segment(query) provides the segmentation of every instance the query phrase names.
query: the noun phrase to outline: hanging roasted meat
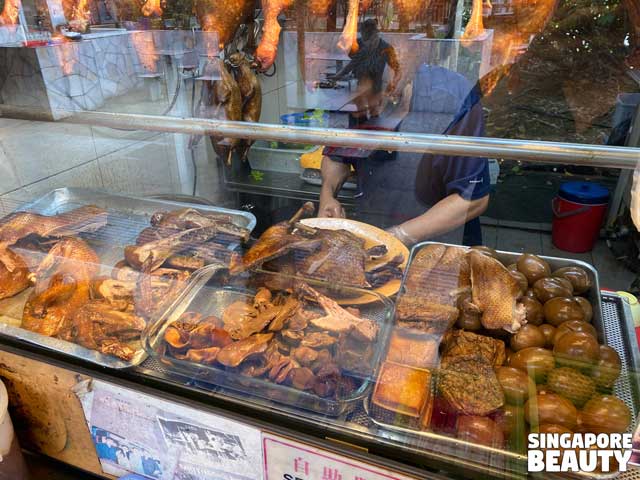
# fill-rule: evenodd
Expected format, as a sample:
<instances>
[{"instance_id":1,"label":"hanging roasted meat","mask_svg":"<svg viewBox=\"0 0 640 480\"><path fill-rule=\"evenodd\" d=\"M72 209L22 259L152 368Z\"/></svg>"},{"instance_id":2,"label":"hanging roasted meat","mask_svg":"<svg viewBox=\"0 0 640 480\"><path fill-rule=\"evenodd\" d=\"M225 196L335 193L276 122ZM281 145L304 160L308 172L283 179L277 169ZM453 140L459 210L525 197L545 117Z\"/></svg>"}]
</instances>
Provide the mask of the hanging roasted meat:
<instances>
[{"instance_id":1,"label":"hanging roasted meat","mask_svg":"<svg viewBox=\"0 0 640 480\"><path fill-rule=\"evenodd\" d=\"M212 118L220 120L240 121L242 118L242 98L239 87L233 76L227 69L224 62L220 62L220 66L219 71L222 79L204 83L205 93L205 103L203 115L208 118ZM210 139L214 149L219 157L226 160L228 164L230 160L231 151L237 147L239 143L239 139L233 138L223 138L211 136Z\"/></svg>"},{"instance_id":2,"label":"hanging roasted meat","mask_svg":"<svg viewBox=\"0 0 640 480\"><path fill-rule=\"evenodd\" d=\"M263 71L269 69L273 64L276 57L281 27L278 21L278 16L285 10L293 6L294 0L262 0L262 4L264 23L262 30L262 38L258 47L255 55L257 63Z\"/></svg>"},{"instance_id":3,"label":"hanging roasted meat","mask_svg":"<svg viewBox=\"0 0 640 480\"><path fill-rule=\"evenodd\" d=\"M306 6L308 13L314 16L323 17L327 16L335 4L337 0L309 0L306 2Z\"/></svg>"},{"instance_id":4,"label":"hanging roasted meat","mask_svg":"<svg viewBox=\"0 0 640 480\"><path fill-rule=\"evenodd\" d=\"M355 54L358 50L357 35L359 11L359 0L348 0L348 9L342 34L338 42L338 47L346 53Z\"/></svg>"},{"instance_id":5,"label":"hanging roasted meat","mask_svg":"<svg viewBox=\"0 0 640 480\"><path fill-rule=\"evenodd\" d=\"M393 0L394 8L398 13L399 27L399 31L406 31L409 29L409 25L412 21L416 21L421 15L424 12L428 9L431 0Z\"/></svg>"},{"instance_id":6,"label":"hanging roasted meat","mask_svg":"<svg viewBox=\"0 0 640 480\"><path fill-rule=\"evenodd\" d=\"M62 240L55 245L40 264L35 274L36 281L34 290L30 295L24 307L22 327L28 330L48 336L56 336L64 338L70 334L71 320L77 309L89 301L90 297L92 280L97 274L100 268L100 259L94 250L85 242L81 239L70 237Z\"/></svg>"},{"instance_id":7,"label":"hanging roasted meat","mask_svg":"<svg viewBox=\"0 0 640 480\"><path fill-rule=\"evenodd\" d=\"M239 26L244 23L248 23L252 19L255 8L255 0L227 0L223 1L213 0L195 0L193 8L203 31L208 32L217 32L220 48L221 49L232 40Z\"/></svg>"},{"instance_id":8,"label":"hanging roasted meat","mask_svg":"<svg viewBox=\"0 0 640 480\"><path fill-rule=\"evenodd\" d=\"M160 4L160 0L147 0L142 7L141 11L144 16L150 16L161 17L163 12Z\"/></svg>"},{"instance_id":9,"label":"hanging roasted meat","mask_svg":"<svg viewBox=\"0 0 640 480\"><path fill-rule=\"evenodd\" d=\"M6 26L17 25L19 17L19 13L21 6L21 0L5 0L3 10L0 16L0 25Z\"/></svg>"},{"instance_id":10,"label":"hanging roasted meat","mask_svg":"<svg viewBox=\"0 0 640 480\"><path fill-rule=\"evenodd\" d=\"M466 26L463 34L461 38L462 42L475 39L484 33L483 18L483 0L473 0L471 16Z\"/></svg>"},{"instance_id":11,"label":"hanging roasted meat","mask_svg":"<svg viewBox=\"0 0 640 480\"><path fill-rule=\"evenodd\" d=\"M234 70L235 76L242 98L242 120L246 122L259 122L261 113L262 101L262 92L260 83L247 58L243 53L238 52L230 55L229 60ZM254 142L250 140L242 140L238 148L239 155L242 160L246 160L249 149Z\"/></svg>"}]
</instances>

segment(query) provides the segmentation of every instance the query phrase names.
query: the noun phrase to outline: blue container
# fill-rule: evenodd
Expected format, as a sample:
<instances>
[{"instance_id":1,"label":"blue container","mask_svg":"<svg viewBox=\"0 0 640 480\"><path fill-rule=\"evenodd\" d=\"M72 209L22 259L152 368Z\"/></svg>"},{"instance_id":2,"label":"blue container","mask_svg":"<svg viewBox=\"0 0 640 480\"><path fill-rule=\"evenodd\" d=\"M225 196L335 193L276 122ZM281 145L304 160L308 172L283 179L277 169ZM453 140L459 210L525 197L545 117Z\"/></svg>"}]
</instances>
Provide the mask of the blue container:
<instances>
[{"instance_id":1,"label":"blue container","mask_svg":"<svg viewBox=\"0 0 640 480\"><path fill-rule=\"evenodd\" d=\"M599 205L608 203L609 193L608 189L601 185L596 183L581 181L571 181L562 184L559 190L559 197L572 202L589 205Z\"/></svg>"},{"instance_id":2,"label":"blue container","mask_svg":"<svg viewBox=\"0 0 640 480\"><path fill-rule=\"evenodd\" d=\"M329 120L329 113L322 113L311 111L303 112L280 115L281 124L305 127L323 127L328 126Z\"/></svg>"}]
</instances>

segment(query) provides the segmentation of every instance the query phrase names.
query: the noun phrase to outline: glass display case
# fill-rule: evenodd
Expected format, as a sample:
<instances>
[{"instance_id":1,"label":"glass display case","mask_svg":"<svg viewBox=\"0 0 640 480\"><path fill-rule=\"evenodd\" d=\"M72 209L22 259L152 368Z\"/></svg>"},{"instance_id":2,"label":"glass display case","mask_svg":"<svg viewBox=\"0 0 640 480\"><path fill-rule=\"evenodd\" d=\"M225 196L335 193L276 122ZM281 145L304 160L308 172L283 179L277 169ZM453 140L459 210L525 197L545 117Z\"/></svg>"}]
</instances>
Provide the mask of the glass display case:
<instances>
[{"instance_id":1,"label":"glass display case","mask_svg":"<svg viewBox=\"0 0 640 480\"><path fill-rule=\"evenodd\" d=\"M484 0L168 1L4 1L0 22L0 350L145 391L170 392L189 406L209 405L265 430L281 428L322 445L330 440L367 450L379 465L404 466L415 476L520 477L532 472L533 445L530 434L573 439L634 433L640 408L637 299L640 250L640 176L640 9L634 0ZM572 472L547 469L545 475L632 478L636 458L620 456L614 466L596 462ZM559 461L607 449L573 444L558 455ZM114 457L120 471L145 472ZM177 446L173 469L189 455ZM258 478L269 478L266 449L260 454L265 468ZM317 477L294 467L304 480ZM164 418L157 426L170 439ZM203 449L194 439L191 453Z\"/></svg>"}]
</instances>

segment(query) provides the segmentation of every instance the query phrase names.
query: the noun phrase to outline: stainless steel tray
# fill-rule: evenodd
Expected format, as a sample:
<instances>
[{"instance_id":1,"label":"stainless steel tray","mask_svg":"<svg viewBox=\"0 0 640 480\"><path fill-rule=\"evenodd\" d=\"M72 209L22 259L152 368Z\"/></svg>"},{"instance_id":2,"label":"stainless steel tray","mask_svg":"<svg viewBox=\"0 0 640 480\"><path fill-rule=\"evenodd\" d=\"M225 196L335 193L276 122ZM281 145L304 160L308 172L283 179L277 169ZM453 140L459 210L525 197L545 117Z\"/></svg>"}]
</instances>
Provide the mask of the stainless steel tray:
<instances>
[{"instance_id":1,"label":"stainless steel tray","mask_svg":"<svg viewBox=\"0 0 640 480\"><path fill-rule=\"evenodd\" d=\"M607 297L617 297L621 311L611 311L604 315L597 271L588 263L576 260L544 256L539 256L548 262L553 270L567 266L579 266L585 269L594 283L586 297L591 302L594 314L593 322L601 342L614 348L620 355L622 366L621 374L614 388L614 393L626 403L632 414L632 421L628 431L631 433L636 423L636 415L640 408L640 387L637 375L640 357L634 329L624 319L632 319L628 305L617 295L608 293ZM480 471L486 467L486 473L497 470L515 474L527 475L527 456L521 453L474 444L441 434L427 431L420 431L395 425L376 418L372 414L375 407L371 405L371 396L367 396L363 403L364 410L370 421L380 429L401 437L405 443L414 444L445 458L452 464L461 459L477 465ZM405 272L400 292L403 291L407 274L414 256L422 247L438 242L423 242L413 247ZM513 263L522 253L498 251L498 259L506 265ZM605 474L579 473L574 477L604 480L617 477L617 473ZM616 303L607 303L604 307L610 310L616 309Z\"/></svg>"},{"instance_id":2,"label":"stainless steel tray","mask_svg":"<svg viewBox=\"0 0 640 480\"><path fill-rule=\"evenodd\" d=\"M602 302L597 270L592 266L584 261L569 259L539 255L538 256L548 262L553 272L557 269L569 266L578 266L586 270L592 282L592 288L583 296L589 300L592 306L593 312L593 318L592 322L598 332L599 340L603 341L602 333L604 329L602 317ZM450 246L461 247L458 245L427 241L415 245L411 250L409 259L404 272L399 295L404 291L404 287L409 270L414 257L420 249L428 245L435 244L440 244ZM506 266L515 262L523 253L501 251L496 251L499 260Z\"/></svg>"},{"instance_id":3,"label":"stainless steel tray","mask_svg":"<svg viewBox=\"0 0 640 480\"><path fill-rule=\"evenodd\" d=\"M53 215L86 205L95 205L108 211L109 215L107 225L95 233L80 234L88 242L100 257L102 264L102 274L109 274L112 266L124 257L123 246L134 243L140 231L149 226L149 221L152 214L159 211L167 211L190 207L205 212L226 213L232 217L234 224L252 230L257 220L251 213L215 207L159 200L140 198L76 188L62 188L54 190L42 197L18 207L15 211L27 211L47 215ZM0 301L0 335L15 338L61 353L109 368L119 369L126 368L140 364L148 355L141 344L132 361L126 361L94 351L73 343L45 336L20 328L22 313L29 289L16 296Z\"/></svg>"},{"instance_id":4,"label":"stainless steel tray","mask_svg":"<svg viewBox=\"0 0 640 480\"><path fill-rule=\"evenodd\" d=\"M244 376L220 366L210 366L179 360L163 354L161 347L164 333L167 327L185 312L191 310L199 312L204 316L213 315L220 317L225 308L235 301L252 297L253 291L241 287L225 286L217 284L206 286L217 271L217 266L209 266L201 269L193 275L187 287L166 314L148 326L143 335L144 347L154 359L162 364L168 371L198 382L219 387L224 387L251 397L257 396L293 407L312 411L334 417L347 413L361 403L376 376L391 328L393 305L389 300L373 292L345 287L343 290L360 295L370 295L376 299L365 306L361 306L362 315L379 323L380 327L370 371L365 374L351 374L362 382L358 389L345 398L329 399L284 385L276 384L263 379ZM293 278L270 272L260 271L258 275L289 280ZM315 288L326 288L327 284L323 282L304 280Z\"/></svg>"}]
</instances>

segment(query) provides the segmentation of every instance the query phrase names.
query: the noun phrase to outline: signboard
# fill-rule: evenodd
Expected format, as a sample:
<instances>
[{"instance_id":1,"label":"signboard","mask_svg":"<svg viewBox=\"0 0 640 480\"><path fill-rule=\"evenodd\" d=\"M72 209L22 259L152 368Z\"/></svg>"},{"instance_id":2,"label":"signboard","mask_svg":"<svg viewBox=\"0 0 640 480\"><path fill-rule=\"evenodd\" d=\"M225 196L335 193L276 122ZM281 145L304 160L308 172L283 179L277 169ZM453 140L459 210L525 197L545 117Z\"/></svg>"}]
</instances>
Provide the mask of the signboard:
<instances>
[{"instance_id":1,"label":"signboard","mask_svg":"<svg viewBox=\"0 0 640 480\"><path fill-rule=\"evenodd\" d=\"M260 430L226 418L201 411L102 381L86 380L76 385L75 392L81 402L94 444L104 472L116 476L120 476L130 472L140 474L151 479L166 480L176 479L185 480L262 480L262 458Z\"/></svg>"},{"instance_id":2,"label":"signboard","mask_svg":"<svg viewBox=\"0 0 640 480\"><path fill-rule=\"evenodd\" d=\"M314 447L282 437L267 433L263 433L264 480L414 480L410 477L397 473L350 458L335 454L326 450Z\"/></svg>"}]
</instances>

